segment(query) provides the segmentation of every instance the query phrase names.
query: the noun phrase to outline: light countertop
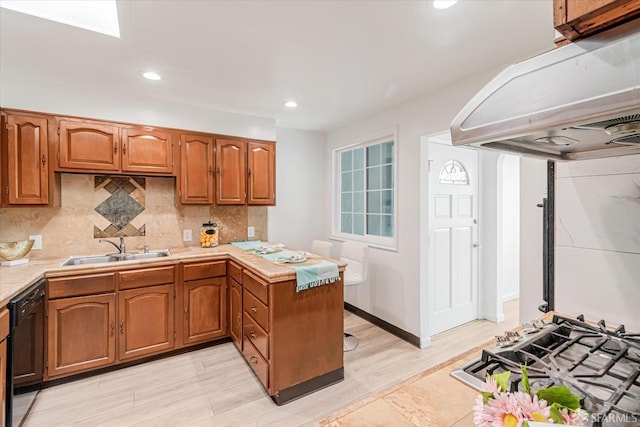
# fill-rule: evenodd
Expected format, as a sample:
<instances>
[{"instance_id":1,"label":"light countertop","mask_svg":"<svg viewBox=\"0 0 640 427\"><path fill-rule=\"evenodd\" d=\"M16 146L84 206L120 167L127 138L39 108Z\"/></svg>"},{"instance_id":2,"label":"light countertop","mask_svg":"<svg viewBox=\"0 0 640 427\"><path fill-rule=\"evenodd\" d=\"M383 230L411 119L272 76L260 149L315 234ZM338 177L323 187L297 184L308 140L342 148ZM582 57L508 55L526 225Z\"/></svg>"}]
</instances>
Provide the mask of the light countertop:
<instances>
[{"instance_id":1,"label":"light countertop","mask_svg":"<svg viewBox=\"0 0 640 427\"><path fill-rule=\"evenodd\" d=\"M67 257L56 257L32 259L26 264L10 267L6 266L0 267L0 307L4 307L12 297L18 294L36 280L45 277L56 277L81 273L92 273L100 271L134 267L152 264L158 265L189 261L224 259L232 259L239 262L245 267L257 273L265 278L270 282L279 282L295 279L295 270L286 265L276 264L259 256L240 249L230 244L225 244L212 248L189 247L169 248L171 255L167 257L140 260L122 261L108 263L61 266ZM339 264L340 271L347 265L337 260L331 260ZM97 254L85 254L88 256ZM73 254L74 256L83 254Z\"/></svg>"}]
</instances>

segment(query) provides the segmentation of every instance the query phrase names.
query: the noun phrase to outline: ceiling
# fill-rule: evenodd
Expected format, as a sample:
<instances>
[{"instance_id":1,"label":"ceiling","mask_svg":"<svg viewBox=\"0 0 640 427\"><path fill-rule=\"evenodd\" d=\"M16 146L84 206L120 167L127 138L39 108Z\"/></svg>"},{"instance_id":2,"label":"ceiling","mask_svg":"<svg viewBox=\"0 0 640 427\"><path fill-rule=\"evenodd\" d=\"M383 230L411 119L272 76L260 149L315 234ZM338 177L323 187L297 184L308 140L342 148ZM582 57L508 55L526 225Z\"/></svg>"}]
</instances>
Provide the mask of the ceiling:
<instances>
[{"instance_id":1,"label":"ceiling","mask_svg":"<svg viewBox=\"0 0 640 427\"><path fill-rule=\"evenodd\" d=\"M99 85L104 91L147 99L276 119L277 127L326 131L394 106L460 80L522 60L553 47L552 0L460 0L452 9L436 10L430 1L291 1L125 0L118 3L122 38L114 38L0 8L0 72L21 78L45 79L49 83L87 91ZM143 80L137 72L143 69L153 69L164 77L156 82ZM294 98L300 105L295 111L283 107L283 101Z\"/></svg>"}]
</instances>

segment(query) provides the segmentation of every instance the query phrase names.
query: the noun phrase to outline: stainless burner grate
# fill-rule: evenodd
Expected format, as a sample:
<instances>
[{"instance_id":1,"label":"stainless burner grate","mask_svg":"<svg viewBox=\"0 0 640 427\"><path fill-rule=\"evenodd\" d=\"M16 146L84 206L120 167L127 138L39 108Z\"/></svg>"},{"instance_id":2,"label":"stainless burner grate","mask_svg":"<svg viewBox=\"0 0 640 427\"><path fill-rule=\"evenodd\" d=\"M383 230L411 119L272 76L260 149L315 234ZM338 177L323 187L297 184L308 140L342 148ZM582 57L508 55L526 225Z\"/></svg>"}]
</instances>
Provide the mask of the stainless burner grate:
<instances>
[{"instance_id":1,"label":"stainless burner grate","mask_svg":"<svg viewBox=\"0 0 640 427\"><path fill-rule=\"evenodd\" d=\"M555 315L551 325L519 345L502 349L484 350L480 359L472 362L453 375L475 387L481 384L486 376L511 371L511 392L520 388L521 376L520 366L526 365L531 387L536 389L565 384L574 393L582 397L582 407L590 413L595 426L602 426L603 420L616 419L626 419L640 422L640 335L625 333L623 325L614 331L608 330L603 320L596 326L584 323L584 318L570 319ZM465 381L459 374L475 377L475 381Z\"/></svg>"}]
</instances>

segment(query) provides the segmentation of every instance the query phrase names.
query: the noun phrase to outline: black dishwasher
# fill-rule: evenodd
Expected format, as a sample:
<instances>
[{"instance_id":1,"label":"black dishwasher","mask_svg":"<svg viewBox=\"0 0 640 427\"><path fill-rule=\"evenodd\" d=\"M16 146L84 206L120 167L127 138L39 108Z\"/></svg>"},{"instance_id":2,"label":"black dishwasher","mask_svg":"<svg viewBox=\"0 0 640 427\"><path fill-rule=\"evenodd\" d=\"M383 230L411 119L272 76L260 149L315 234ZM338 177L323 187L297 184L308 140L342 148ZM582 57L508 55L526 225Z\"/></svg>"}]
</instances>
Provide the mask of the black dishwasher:
<instances>
[{"instance_id":1,"label":"black dishwasher","mask_svg":"<svg viewBox=\"0 0 640 427\"><path fill-rule=\"evenodd\" d=\"M7 343L7 388L6 411L6 425L16 427L21 425L32 405L40 389L43 378L44 350L44 304L46 292L46 281L42 278L11 300L8 305L10 316L10 331Z\"/></svg>"}]
</instances>

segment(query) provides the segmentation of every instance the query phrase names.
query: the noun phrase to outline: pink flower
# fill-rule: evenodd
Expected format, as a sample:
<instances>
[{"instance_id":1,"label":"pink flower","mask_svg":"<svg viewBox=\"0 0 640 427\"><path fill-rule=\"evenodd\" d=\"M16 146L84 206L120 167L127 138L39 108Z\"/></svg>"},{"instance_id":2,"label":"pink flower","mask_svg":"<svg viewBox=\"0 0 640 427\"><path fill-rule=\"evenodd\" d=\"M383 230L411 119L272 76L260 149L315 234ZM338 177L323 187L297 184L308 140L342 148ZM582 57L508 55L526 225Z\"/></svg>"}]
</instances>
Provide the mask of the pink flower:
<instances>
[{"instance_id":1,"label":"pink flower","mask_svg":"<svg viewBox=\"0 0 640 427\"><path fill-rule=\"evenodd\" d=\"M566 409L561 409L560 412L563 418L564 424L568 425L581 426L585 426L588 418L578 411L570 411Z\"/></svg>"},{"instance_id":2,"label":"pink flower","mask_svg":"<svg viewBox=\"0 0 640 427\"><path fill-rule=\"evenodd\" d=\"M495 398L491 399L484 406L482 403L482 396L479 396L474 407L474 422L476 426L485 427L521 427L523 422L527 420L524 416L517 400L513 394L498 394Z\"/></svg>"},{"instance_id":3,"label":"pink flower","mask_svg":"<svg viewBox=\"0 0 640 427\"><path fill-rule=\"evenodd\" d=\"M539 399L537 395L532 396L523 392L517 392L513 394L514 398L521 409L525 419L541 422L548 422L550 418L550 407L547 406L547 402L543 399Z\"/></svg>"},{"instance_id":4,"label":"pink flower","mask_svg":"<svg viewBox=\"0 0 640 427\"><path fill-rule=\"evenodd\" d=\"M494 394L492 395L496 396L499 395L502 391L501 387L500 387L495 379L490 376L487 376L486 379L483 389L483 391L489 392Z\"/></svg>"}]
</instances>

